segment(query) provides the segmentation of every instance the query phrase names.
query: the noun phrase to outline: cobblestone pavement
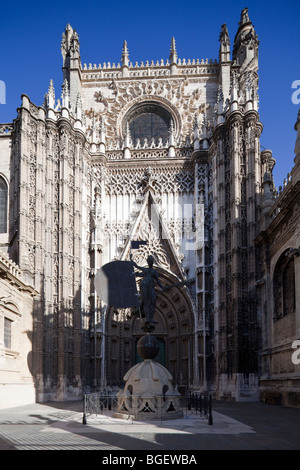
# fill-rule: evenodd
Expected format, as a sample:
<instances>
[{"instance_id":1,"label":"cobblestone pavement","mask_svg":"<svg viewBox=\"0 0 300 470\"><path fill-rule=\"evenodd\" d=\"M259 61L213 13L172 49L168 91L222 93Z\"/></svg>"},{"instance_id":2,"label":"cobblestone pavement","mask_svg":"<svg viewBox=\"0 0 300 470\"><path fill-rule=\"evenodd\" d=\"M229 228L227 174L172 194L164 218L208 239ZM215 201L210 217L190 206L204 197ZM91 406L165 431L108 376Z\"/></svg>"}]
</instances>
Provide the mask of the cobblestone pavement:
<instances>
[{"instance_id":1,"label":"cobblestone pavement","mask_svg":"<svg viewBox=\"0 0 300 470\"><path fill-rule=\"evenodd\" d=\"M257 403L213 402L213 425L209 426L207 421L194 414L190 414L184 418L166 421L146 422L127 421L114 418L107 412L102 415L88 417L86 425L82 423L82 402L72 402L37 404L0 410L0 450L95 450L109 452L124 450L137 450L163 452L167 451L206 450L300 450L300 409L295 409Z\"/></svg>"}]
</instances>

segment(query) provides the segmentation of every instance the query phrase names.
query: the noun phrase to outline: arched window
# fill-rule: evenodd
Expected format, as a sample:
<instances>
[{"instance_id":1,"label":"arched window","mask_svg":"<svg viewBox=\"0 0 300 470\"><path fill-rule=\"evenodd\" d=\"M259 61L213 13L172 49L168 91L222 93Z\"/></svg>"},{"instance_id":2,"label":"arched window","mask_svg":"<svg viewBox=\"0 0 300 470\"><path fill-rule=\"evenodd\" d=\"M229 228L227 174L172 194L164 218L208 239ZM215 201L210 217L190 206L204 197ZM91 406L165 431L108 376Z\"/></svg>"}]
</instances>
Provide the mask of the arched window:
<instances>
[{"instance_id":1,"label":"arched window","mask_svg":"<svg viewBox=\"0 0 300 470\"><path fill-rule=\"evenodd\" d=\"M283 314L286 315L295 311L295 281L294 258L290 258L284 268L282 281L283 285Z\"/></svg>"},{"instance_id":2,"label":"arched window","mask_svg":"<svg viewBox=\"0 0 300 470\"><path fill-rule=\"evenodd\" d=\"M274 320L277 320L295 311L295 280L294 257L287 256L288 251L285 251L280 257L277 263L274 271L273 284L274 306Z\"/></svg>"},{"instance_id":3,"label":"arched window","mask_svg":"<svg viewBox=\"0 0 300 470\"><path fill-rule=\"evenodd\" d=\"M125 121L129 124L129 128L132 141L136 146L138 139L142 146L146 138L149 145L154 138L155 144L158 144L161 138L164 145L168 138L171 119L171 116L167 110L155 103L147 102L134 107L128 114Z\"/></svg>"},{"instance_id":4,"label":"arched window","mask_svg":"<svg viewBox=\"0 0 300 470\"><path fill-rule=\"evenodd\" d=\"M6 183L3 177L0 177L0 233L6 233L7 231L7 206L8 192L8 188Z\"/></svg>"}]
</instances>

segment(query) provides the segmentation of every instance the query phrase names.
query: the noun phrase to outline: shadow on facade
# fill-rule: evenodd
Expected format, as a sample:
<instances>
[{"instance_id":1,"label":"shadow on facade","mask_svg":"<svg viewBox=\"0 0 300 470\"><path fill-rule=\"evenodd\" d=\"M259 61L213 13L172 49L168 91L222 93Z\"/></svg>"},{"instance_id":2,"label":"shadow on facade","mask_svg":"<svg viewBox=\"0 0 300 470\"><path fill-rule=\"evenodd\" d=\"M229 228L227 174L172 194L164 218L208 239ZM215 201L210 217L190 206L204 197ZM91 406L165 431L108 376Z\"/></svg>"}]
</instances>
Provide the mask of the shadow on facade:
<instances>
[{"instance_id":1,"label":"shadow on facade","mask_svg":"<svg viewBox=\"0 0 300 470\"><path fill-rule=\"evenodd\" d=\"M193 329L194 319L191 301L185 289L175 288L157 295L156 309L154 314L155 328L154 335L158 338L160 345L160 351L156 360L166 367L172 375L174 383L185 390L189 388L193 382L194 376L194 369L193 356L195 352L195 347ZM106 353L105 361L107 385L113 388L124 388L123 377L132 366L141 360L138 356L136 346L139 339L145 334L142 328L144 321L138 309L134 310L128 309L117 309L110 307L107 310L105 323ZM172 276L163 269L156 266L160 274L160 278L163 285L169 285L175 282Z\"/></svg>"}]
</instances>

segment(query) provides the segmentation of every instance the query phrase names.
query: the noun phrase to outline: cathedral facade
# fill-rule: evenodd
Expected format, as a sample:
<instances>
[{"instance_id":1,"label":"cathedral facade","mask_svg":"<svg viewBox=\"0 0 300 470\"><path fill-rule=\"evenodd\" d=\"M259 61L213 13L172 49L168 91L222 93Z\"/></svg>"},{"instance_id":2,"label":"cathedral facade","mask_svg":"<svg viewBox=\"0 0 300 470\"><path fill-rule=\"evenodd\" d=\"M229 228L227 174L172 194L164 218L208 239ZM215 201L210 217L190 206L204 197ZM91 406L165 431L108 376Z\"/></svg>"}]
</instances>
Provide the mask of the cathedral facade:
<instances>
[{"instance_id":1,"label":"cathedral facade","mask_svg":"<svg viewBox=\"0 0 300 470\"><path fill-rule=\"evenodd\" d=\"M271 276L269 251L273 232L267 215L278 203L272 173L275 162L270 151L260 149L261 124L258 111L258 38L246 9L243 9L231 51L228 31L225 23L221 28L218 60L180 59L173 37L168 60L131 63L128 45L124 42L121 63L81 64L79 34L68 24L62 38L63 76L62 92L57 97L52 80L42 106L36 106L25 94L13 124L2 125L0 144L1 247L4 254L18 269L32 300L32 339L30 368L37 401L74 399L91 390L115 391L122 387L124 374L139 360L136 343L143 334L141 317L130 308L120 309L104 304L97 292L95 281L98 270L109 261L133 259L138 265L145 265L148 255L152 255L163 286L191 281L158 294L154 319L156 323L155 333L160 343L159 361L170 371L179 390L209 390L219 399L258 400L262 358L265 377L264 390L268 389L273 340L265 316L272 307L267 300ZM286 307L296 314L296 301ZM292 283L292 266L287 274Z\"/></svg>"}]
</instances>

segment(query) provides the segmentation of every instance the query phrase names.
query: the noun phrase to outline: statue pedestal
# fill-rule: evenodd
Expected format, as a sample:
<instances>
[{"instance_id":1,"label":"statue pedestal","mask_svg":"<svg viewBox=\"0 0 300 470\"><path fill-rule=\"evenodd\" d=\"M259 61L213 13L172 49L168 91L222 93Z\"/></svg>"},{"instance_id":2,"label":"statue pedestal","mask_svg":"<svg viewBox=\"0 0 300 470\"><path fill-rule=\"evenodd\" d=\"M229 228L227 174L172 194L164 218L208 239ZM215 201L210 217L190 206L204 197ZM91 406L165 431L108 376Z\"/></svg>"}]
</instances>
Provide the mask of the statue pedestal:
<instances>
[{"instance_id":1,"label":"statue pedestal","mask_svg":"<svg viewBox=\"0 0 300 470\"><path fill-rule=\"evenodd\" d=\"M180 394L172 385L172 377L168 370L160 364L150 359L144 359L144 362L138 363L129 370L124 377L125 385L124 389L117 394L118 402L118 410L114 413L114 417L125 419L131 418L137 420L162 420L179 418L184 415L180 406Z\"/></svg>"}]
</instances>

